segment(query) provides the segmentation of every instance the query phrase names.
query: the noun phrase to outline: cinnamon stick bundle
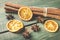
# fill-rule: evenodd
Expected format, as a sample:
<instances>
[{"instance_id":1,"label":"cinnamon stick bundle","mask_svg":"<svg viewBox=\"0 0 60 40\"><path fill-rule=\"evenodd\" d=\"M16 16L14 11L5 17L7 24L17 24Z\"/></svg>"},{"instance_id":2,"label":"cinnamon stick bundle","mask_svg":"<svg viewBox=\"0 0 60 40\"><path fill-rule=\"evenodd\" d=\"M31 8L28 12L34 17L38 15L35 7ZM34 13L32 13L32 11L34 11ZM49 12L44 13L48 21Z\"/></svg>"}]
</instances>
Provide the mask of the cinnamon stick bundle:
<instances>
[{"instance_id":1,"label":"cinnamon stick bundle","mask_svg":"<svg viewBox=\"0 0 60 40\"><path fill-rule=\"evenodd\" d=\"M60 9L56 8L48 8L47 11L47 13L51 14L55 14L60 15ZM23 5L13 4L9 2L8 2L4 4L6 5L5 6L13 7L14 8L18 9L22 7L23 7ZM43 10L46 8L42 8L30 7L30 8L32 11L43 12Z\"/></svg>"},{"instance_id":2,"label":"cinnamon stick bundle","mask_svg":"<svg viewBox=\"0 0 60 40\"><path fill-rule=\"evenodd\" d=\"M8 2L4 4L6 5L5 6L13 7L14 8L18 9L25 6L22 5L14 4ZM42 7L41 9L39 8L30 7L30 8L32 11L36 11L39 10L37 11L42 12L42 10L44 10Z\"/></svg>"},{"instance_id":3,"label":"cinnamon stick bundle","mask_svg":"<svg viewBox=\"0 0 60 40\"><path fill-rule=\"evenodd\" d=\"M5 5L5 11L8 12L18 12L18 9L22 7L24 6L22 6L17 4L7 3ZM60 13L59 15L60 11L59 13L60 9L48 8L47 12L48 10L47 14L48 12L47 17L56 18L54 19L59 19L60 21L60 15L59 17ZM43 9L44 11L44 8L40 8L30 7L31 11L32 9L33 14L40 15L44 16ZM56 14L58 15L55 15Z\"/></svg>"},{"instance_id":4,"label":"cinnamon stick bundle","mask_svg":"<svg viewBox=\"0 0 60 40\"><path fill-rule=\"evenodd\" d=\"M47 17L56 18L54 19L59 19L60 21L60 16L56 15L47 14ZM17 13L18 10L17 9L13 10L12 11L12 7L10 10L7 6L8 9L6 9L6 12L12 12ZM41 15L44 16L44 13L37 12L33 12L33 14L37 15Z\"/></svg>"}]
</instances>

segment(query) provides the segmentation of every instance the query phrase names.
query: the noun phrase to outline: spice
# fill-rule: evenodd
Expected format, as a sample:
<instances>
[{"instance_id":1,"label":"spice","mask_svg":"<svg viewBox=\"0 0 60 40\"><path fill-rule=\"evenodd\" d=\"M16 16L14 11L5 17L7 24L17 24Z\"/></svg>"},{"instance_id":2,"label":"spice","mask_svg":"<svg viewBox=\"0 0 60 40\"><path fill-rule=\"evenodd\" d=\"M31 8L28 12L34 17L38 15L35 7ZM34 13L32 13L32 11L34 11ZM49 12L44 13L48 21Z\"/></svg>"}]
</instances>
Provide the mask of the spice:
<instances>
[{"instance_id":1,"label":"spice","mask_svg":"<svg viewBox=\"0 0 60 40\"><path fill-rule=\"evenodd\" d=\"M31 29L35 32L39 31L40 30L39 26L36 25L38 24L34 24L34 26L33 24Z\"/></svg>"},{"instance_id":2,"label":"spice","mask_svg":"<svg viewBox=\"0 0 60 40\"><path fill-rule=\"evenodd\" d=\"M25 31L23 33L23 37L26 39L30 39L31 37L30 33L25 29Z\"/></svg>"},{"instance_id":3,"label":"spice","mask_svg":"<svg viewBox=\"0 0 60 40\"><path fill-rule=\"evenodd\" d=\"M45 19L43 17L39 16L35 19L37 19L37 23L38 22L44 23Z\"/></svg>"},{"instance_id":4,"label":"spice","mask_svg":"<svg viewBox=\"0 0 60 40\"><path fill-rule=\"evenodd\" d=\"M60 20L60 15L59 12L60 14L60 9L56 8L47 8L47 13L46 17L54 18ZM5 4L6 8L5 6L5 10L9 10L7 9L11 10L9 12L13 11L14 12L18 12L18 9L24 6L21 6L23 5L13 4L8 2L8 3ZM30 7L31 11L32 9L33 14L37 15L41 15L45 17L45 14L44 16L45 12L44 14L45 8L42 8ZM58 15L55 15L56 14Z\"/></svg>"},{"instance_id":5,"label":"spice","mask_svg":"<svg viewBox=\"0 0 60 40\"><path fill-rule=\"evenodd\" d=\"M6 6L5 8L6 10L4 11L8 11L8 10L12 12L18 12L18 9Z\"/></svg>"},{"instance_id":6,"label":"spice","mask_svg":"<svg viewBox=\"0 0 60 40\"><path fill-rule=\"evenodd\" d=\"M60 9L58 8L50 8L50 6L47 10L49 14L55 14L60 15L59 12L60 14ZM25 7L23 5L15 4L8 2L4 4L6 5L4 6L8 6L13 8L18 9L21 7ZM42 8L30 7L32 11L37 12L35 11L40 12L42 13L45 8Z\"/></svg>"},{"instance_id":7,"label":"spice","mask_svg":"<svg viewBox=\"0 0 60 40\"><path fill-rule=\"evenodd\" d=\"M14 16L11 15L11 14L7 14L9 15L6 15L6 18L9 20L15 19Z\"/></svg>"}]
</instances>

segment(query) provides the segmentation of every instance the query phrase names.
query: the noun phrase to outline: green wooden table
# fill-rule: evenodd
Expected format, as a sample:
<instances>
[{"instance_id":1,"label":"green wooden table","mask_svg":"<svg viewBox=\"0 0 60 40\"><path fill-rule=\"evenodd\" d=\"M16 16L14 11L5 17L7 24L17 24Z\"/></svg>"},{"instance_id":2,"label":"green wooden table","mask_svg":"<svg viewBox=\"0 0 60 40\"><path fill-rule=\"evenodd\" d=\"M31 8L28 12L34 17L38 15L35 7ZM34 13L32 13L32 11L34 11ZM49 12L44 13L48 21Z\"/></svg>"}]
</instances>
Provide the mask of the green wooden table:
<instances>
[{"instance_id":1,"label":"green wooden table","mask_svg":"<svg viewBox=\"0 0 60 40\"><path fill-rule=\"evenodd\" d=\"M5 2L10 2L23 5L31 6L44 7L55 7L59 8L60 6L60 0L0 0L0 32L7 30L6 25L6 23L9 21L6 19L6 15L9 14L9 13L5 13L4 6ZM53 33L47 32L44 28L44 27L42 23L38 23L37 26L38 24L41 29L40 32L33 32L31 33L32 37L31 39L34 40L60 40L60 28L59 26L59 30L55 33ZM8 32L0 34L0 40L25 40L23 36L21 35L23 34L19 34ZM24 24L25 25L26 25L36 22L36 20L31 21L29 22L25 22L21 20ZM10 13L11 14L16 18L14 19L20 20L19 16L16 14ZM52 20L55 20L59 25L60 26L60 21L55 19ZM29 25L29 27L30 27L30 26Z\"/></svg>"}]
</instances>

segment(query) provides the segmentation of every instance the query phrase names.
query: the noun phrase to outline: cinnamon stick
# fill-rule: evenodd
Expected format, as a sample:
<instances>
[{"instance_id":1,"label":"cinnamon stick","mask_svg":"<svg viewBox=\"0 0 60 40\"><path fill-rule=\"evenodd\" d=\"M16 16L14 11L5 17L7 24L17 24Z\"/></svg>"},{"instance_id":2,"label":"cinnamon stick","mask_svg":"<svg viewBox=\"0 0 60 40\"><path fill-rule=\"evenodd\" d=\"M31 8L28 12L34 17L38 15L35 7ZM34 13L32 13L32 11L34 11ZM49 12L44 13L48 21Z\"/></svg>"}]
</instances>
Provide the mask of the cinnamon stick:
<instances>
[{"instance_id":1,"label":"cinnamon stick","mask_svg":"<svg viewBox=\"0 0 60 40\"><path fill-rule=\"evenodd\" d=\"M60 15L60 9L56 8L48 8L47 11L47 13ZM12 7L18 9L22 7L23 7L23 5L13 4L8 2L4 5L7 6ZM30 8L32 11L43 12L44 8L42 8L30 7Z\"/></svg>"},{"instance_id":2,"label":"cinnamon stick","mask_svg":"<svg viewBox=\"0 0 60 40\"><path fill-rule=\"evenodd\" d=\"M60 9L56 8L48 8L48 13L50 13L60 15Z\"/></svg>"},{"instance_id":3,"label":"cinnamon stick","mask_svg":"<svg viewBox=\"0 0 60 40\"><path fill-rule=\"evenodd\" d=\"M5 9L5 12L8 13L17 13L17 11L13 11L9 9Z\"/></svg>"},{"instance_id":4,"label":"cinnamon stick","mask_svg":"<svg viewBox=\"0 0 60 40\"><path fill-rule=\"evenodd\" d=\"M60 16L58 15L47 14L47 18L48 17L54 18L60 20ZM40 15L44 16L44 13L37 12L33 12L34 15ZM8 12L14 12L15 14L15 11L5 9L7 13Z\"/></svg>"},{"instance_id":5,"label":"cinnamon stick","mask_svg":"<svg viewBox=\"0 0 60 40\"><path fill-rule=\"evenodd\" d=\"M6 5L5 6L13 7L14 8L18 9L25 6L21 5L15 4L13 4L9 2L8 2L4 4ZM37 8L31 7L29 8L33 11L44 12L41 10L44 10L44 8Z\"/></svg>"},{"instance_id":6,"label":"cinnamon stick","mask_svg":"<svg viewBox=\"0 0 60 40\"><path fill-rule=\"evenodd\" d=\"M47 14L47 18L48 17L54 18L60 20L60 16L57 15ZM44 13L34 12L33 13L33 14L40 15L44 16Z\"/></svg>"},{"instance_id":7,"label":"cinnamon stick","mask_svg":"<svg viewBox=\"0 0 60 40\"><path fill-rule=\"evenodd\" d=\"M17 12L18 10L18 9L6 6L4 8L8 10L14 11Z\"/></svg>"}]
</instances>

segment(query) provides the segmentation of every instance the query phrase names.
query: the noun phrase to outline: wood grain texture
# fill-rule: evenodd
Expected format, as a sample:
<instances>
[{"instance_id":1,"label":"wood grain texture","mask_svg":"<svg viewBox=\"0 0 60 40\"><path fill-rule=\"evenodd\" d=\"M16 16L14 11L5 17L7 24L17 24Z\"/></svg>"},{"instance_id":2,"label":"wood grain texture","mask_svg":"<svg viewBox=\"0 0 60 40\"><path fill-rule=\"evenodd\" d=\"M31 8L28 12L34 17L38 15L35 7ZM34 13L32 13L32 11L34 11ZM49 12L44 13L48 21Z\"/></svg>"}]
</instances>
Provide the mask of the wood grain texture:
<instances>
[{"instance_id":1,"label":"wood grain texture","mask_svg":"<svg viewBox=\"0 0 60 40\"><path fill-rule=\"evenodd\" d=\"M7 28L6 28L6 24L8 20L6 19L6 16L5 16L7 13L6 14L4 9L4 4L5 4L5 2L12 2L12 3L21 4L21 5L27 5L27 6L36 6L36 7L57 7L60 8L60 0L0 0L0 32L4 31L4 30L7 30ZM31 34L32 35L32 40L60 40L60 27L59 27L59 30L56 33L50 33L46 31L44 28L44 25L40 23L36 24L39 25L40 28L42 29L39 32L33 32ZM7 32L8 33L0 34L0 40L25 40L21 34L16 34L16 33ZM36 20L30 21L30 22L24 22L24 21L22 21L24 23L24 25L27 25L36 22ZM12 14L15 17L15 19L20 20L19 16L17 14ZM52 19L55 20L59 25L60 26L60 21L59 20ZM31 26L28 26L31 27ZM11 14L11 13L10 14Z\"/></svg>"}]
</instances>

